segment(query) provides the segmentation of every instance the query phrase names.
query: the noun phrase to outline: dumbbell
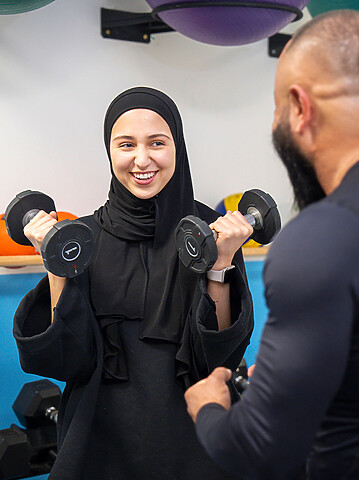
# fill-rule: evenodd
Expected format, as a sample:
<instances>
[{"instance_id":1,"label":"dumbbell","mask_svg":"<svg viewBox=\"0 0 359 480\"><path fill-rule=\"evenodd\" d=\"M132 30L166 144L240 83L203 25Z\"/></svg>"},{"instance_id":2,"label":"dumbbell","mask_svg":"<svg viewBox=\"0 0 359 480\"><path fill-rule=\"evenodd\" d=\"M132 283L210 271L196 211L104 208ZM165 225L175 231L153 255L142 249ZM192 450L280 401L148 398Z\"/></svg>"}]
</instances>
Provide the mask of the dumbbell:
<instances>
[{"instance_id":1,"label":"dumbbell","mask_svg":"<svg viewBox=\"0 0 359 480\"><path fill-rule=\"evenodd\" d=\"M13 425L9 428L0 430L0 480L11 478L22 478L30 476L30 457L31 457L29 440L25 432L15 425Z\"/></svg>"},{"instance_id":2,"label":"dumbbell","mask_svg":"<svg viewBox=\"0 0 359 480\"><path fill-rule=\"evenodd\" d=\"M92 231L88 226L79 220L63 220L54 225L52 229L48 232L43 241L41 247L41 253L44 262L45 268L56 276L72 278L77 275L83 272L88 265L92 254L94 244ZM43 193L35 191L27 190L18 194L10 203L5 212L4 218L6 223L7 231L12 240L21 245L31 245L31 243L24 234L23 229L41 209L48 213L56 210L54 202L50 197Z\"/></svg>"},{"instance_id":3,"label":"dumbbell","mask_svg":"<svg viewBox=\"0 0 359 480\"><path fill-rule=\"evenodd\" d=\"M49 473L57 455L57 436L56 427L52 425L36 428L22 429L13 423L9 428L0 430L0 480L22 478Z\"/></svg>"},{"instance_id":4,"label":"dumbbell","mask_svg":"<svg viewBox=\"0 0 359 480\"><path fill-rule=\"evenodd\" d=\"M249 384L248 378L248 374L247 365L245 359L243 358L240 363L240 364L237 368L233 374L233 382L238 392L241 394L245 391Z\"/></svg>"},{"instance_id":5,"label":"dumbbell","mask_svg":"<svg viewBox=\"0 0 359 480\"><path fill-rule=\"evenodd\" d=\"M218 252L216 244L217 233L209 227L207 223L195 216L190 215L183 218L179 223L175 232L176 240L176 244L180 259L184 265L197 273L203 273L211 269L215 263L218 257ZM254 231L250 238L263 245L270 243L278 233L281 227L281 222L279 212L275 201L270 195L258 189L253 189L244 193L238 205L238 211L243 214L249 224L253 227Z\"/></svg>"},{"instance_id":6,"label":"dumbbell","mask_svg":"<svg viewBox=\"0 0 359 480\"><path fill-rule=\"evenodd\" d=\"M58 409L61 397L61 391L59 387L49 380L44 379L39 381L29 382L24 384L12 406L14 412L22 425L28 428L35 428L52 424L57 422Z\"/></svg>"}]
</instances>

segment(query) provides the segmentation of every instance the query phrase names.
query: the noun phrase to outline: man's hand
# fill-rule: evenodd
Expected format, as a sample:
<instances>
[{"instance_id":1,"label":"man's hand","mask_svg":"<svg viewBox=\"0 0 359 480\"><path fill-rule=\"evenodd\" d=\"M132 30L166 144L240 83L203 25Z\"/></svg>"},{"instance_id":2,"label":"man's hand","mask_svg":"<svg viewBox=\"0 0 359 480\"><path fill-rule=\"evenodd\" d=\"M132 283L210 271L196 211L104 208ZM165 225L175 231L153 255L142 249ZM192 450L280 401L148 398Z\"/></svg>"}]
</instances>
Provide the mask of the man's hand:
<instances>
[{"instance_id":1,"label":"man's hand","mask_svg":"<svg viewBox=\"0 0 359 480\"><path fill-rule=\"evenodd\" d=\"M217 403L223 406L227 411L231 405L231 399L229 389L226 383L232 378L232 371L223 367L218 367L205 379L200 381L188 389L185 393L185 399L187 403L187 409L194 422L196 422L198 411L205 405L209 403Z\"/></svg>"}]
</instances>

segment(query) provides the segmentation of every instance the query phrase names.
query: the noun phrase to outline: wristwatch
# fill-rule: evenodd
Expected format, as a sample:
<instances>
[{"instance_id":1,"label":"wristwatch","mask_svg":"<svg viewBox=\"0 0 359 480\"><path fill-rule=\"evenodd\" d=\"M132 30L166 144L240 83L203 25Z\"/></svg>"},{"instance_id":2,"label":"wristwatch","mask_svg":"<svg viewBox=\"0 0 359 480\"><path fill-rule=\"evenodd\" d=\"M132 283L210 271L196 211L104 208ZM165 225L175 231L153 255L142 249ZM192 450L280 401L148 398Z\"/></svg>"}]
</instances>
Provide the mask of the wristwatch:
<instances>
[{"instance_id":1,"label":"wristwatch","mask_svg":"<svg viewBox=\"0 0 359 480\"><path fill-rule=\"evenodd\" d=\"M235 271L235 267L236 266L232 265L220 270L209 270L207 273L207 277L209 280L221 283L228 283L233 278Z\"/></svg>"}]
</instances>

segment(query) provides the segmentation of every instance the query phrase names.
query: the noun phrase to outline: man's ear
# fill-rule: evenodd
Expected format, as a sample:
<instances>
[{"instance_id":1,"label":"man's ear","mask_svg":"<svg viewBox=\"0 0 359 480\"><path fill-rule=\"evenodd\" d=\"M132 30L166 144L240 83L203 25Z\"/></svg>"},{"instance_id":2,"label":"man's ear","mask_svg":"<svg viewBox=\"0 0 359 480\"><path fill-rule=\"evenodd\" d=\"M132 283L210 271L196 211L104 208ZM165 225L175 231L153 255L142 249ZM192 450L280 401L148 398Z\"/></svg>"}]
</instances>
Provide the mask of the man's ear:
<instances>
[{"instance_id":1,"label":"man's ear","mask_svg":"<svg viewBox=\"0 0 359 480\"><path fill-rule=\"evenodd\" d=\"M299 135L303 135L308 127L309 127L312 119L313 113L311 102L309 97L307 93L301 86L295 84L290 86L289 91L289 119L291 127L293 132Z\"/></svg>"}]
</instances>

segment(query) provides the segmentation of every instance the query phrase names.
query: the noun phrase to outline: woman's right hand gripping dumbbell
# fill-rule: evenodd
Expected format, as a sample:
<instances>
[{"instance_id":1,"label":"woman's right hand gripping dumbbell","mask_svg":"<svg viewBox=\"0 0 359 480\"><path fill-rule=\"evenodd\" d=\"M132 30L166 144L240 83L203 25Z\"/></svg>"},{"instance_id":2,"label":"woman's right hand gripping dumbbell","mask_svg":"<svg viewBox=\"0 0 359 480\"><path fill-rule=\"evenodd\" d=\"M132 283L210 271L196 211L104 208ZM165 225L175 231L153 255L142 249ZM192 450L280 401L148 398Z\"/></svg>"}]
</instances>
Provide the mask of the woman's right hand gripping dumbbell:
<instances>
[{"instance_id":1,"label":"woman's right hand gripping dumbbell","mask_svg":"<svg viewBox=\"0 0 359 480\"><path fill-rule=\"evenodd\" d=\"M57 213L54 211L50 212L49 214L42 210L40 210L24 228L24 234L29 240L38 252L41 254L41 246L45 236L52 228L57 222Z\"/></svg>"},{"instance_id":2,"label":"woman's right hand gripping dumbbell","mask_svg":"<svg viewBox=\"0 0 359 480\"><path fill-rule=\"evenodd\" d=\"M57 222L57 215L55 211L50 212L49 214L42 210L40 210L35 216L24 228L24 234L33 245L38 252L41 253L41 246L44 238L47 234ZM53 321L54 309L56 306L66 282L66 278L56 276L50 272L48 272L49 283L50 285L51 309L51 324Z\"/></svg>"}]
</instances>

